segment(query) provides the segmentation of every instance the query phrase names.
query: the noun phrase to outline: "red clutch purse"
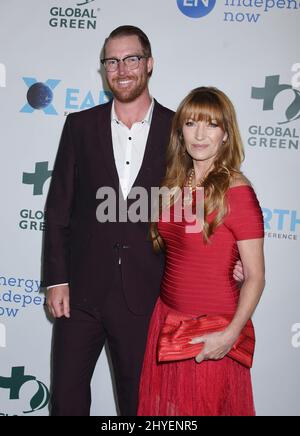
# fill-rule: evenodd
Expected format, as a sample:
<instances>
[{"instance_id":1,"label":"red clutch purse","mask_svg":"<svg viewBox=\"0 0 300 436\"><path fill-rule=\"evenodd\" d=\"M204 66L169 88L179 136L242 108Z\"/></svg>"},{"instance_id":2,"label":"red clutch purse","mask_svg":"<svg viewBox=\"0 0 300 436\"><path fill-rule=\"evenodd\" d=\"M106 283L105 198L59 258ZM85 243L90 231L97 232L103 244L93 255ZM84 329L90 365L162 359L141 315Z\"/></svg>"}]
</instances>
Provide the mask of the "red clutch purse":
<instances>
[{"instance_id":1,"label":"red clutch purse","mask_svg":"<svg viewBox=\"0 0 300 436\"><path fill-rule=\"evenodd\" d=\"M170 312L167 316L159 336L158 343L158 361L163 362L183 360L187 359L194 358L202 351L204 344L191 344L189 343L193 338L216 332L225 330L232 320L232 315L217 315L219 316L207 315L201 316L197 318L185 318L180 314ZM233 347L227 356L238 362L248 368L252 368L255 345L255 334L253 325L251 320L249 320Z\"/></svg>"}]
</instances>

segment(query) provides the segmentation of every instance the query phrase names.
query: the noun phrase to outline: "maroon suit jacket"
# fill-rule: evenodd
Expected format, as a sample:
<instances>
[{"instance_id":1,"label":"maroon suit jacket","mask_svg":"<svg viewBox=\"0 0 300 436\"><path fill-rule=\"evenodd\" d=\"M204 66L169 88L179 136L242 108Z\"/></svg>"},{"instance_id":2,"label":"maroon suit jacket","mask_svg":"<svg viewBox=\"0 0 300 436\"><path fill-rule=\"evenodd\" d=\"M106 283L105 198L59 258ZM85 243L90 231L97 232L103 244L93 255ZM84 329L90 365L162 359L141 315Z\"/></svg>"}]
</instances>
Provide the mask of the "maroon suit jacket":
<instances>
[{"instance_id":1,"label":"maroon suit jacket","mask_svg":"<svg viewBox=\"0 0 300 436\"><path fill-rule=\"evenodd\" d=\"M149 223L123 223L115 222L99 223L96 218L96 210L101 201L96 199L96 193L99 188L105 186L114 188L117 194L117 205L119 196L119 181L114 159L111 132L111 102L82 112L71 114L66 119L57 155L45 209L46 228L44 238L43 282L47 286L66 282L70 283L70 298L71 306L80 306L92 308L99 307L108 292L120 257L124 293L129 309L137 314L149 314L152 310L159 293L164 264L164 255L154 254L149 237ZM165 154L169 138L173 112L155 101L154 110L143 162L134 186L142 186L150 193L151 187L159 186L166 169Z\"/></svg>"}]
</instances>

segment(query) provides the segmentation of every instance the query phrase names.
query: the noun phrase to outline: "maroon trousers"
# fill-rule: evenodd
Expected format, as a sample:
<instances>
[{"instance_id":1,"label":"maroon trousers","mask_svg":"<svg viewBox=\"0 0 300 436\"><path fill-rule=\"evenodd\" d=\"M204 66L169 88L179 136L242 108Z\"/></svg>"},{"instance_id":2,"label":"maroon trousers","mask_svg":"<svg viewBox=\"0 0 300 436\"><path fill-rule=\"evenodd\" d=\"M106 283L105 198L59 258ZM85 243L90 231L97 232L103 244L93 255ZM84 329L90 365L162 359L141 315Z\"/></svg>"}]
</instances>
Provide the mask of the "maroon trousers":
<instances>
[{"instance_id":1,"label":"maroon trousers","mask_svg":"<svg viewBox=\"0 0 300 436\"><path fill-rule=\"evenodd\" d=\"M122 288L121 269L117 266L111 289L105 301L98 307L91 308L87 307L71 307L71 319L62 318L55 321L53 339L51 411L51 416L88 416L90 412L91 396L90 384L94 369L104 345L107 339L114 371L120 414L124 416L135 416L137 411L139 384L140 376L146 344L148 328L151 313L147 316L139 316L129 311L124 296Z\"/></svg>"}]
</instances>

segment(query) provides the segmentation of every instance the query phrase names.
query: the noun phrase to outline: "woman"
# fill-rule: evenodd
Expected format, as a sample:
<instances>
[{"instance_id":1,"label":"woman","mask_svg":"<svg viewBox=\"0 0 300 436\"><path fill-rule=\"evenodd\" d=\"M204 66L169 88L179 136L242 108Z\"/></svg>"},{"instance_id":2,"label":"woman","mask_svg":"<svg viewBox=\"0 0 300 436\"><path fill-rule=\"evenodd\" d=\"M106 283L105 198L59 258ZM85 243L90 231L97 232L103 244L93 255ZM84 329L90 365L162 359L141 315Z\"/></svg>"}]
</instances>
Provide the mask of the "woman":
<instances>
[{"instance_id":1,"label":"woman","mask_svg":"<svg viewBox=\"0 0 300 436\"><path fill-rule=\"evenodd\" d=\"M186 97L179 107L174 118L167 158L167 173L161 185L172 189L189 187L195 202L195 187L204 187L204 221L202 232L190 233L186 231L187 221L175 222L172 212L177 201L174 197L169 205L170 217L169 223L162 219L162 210L157 224L152 224L153 243L156 250L164 247L166 254L166 266L159 299L152 317L141 379L138 415L160 416L255 416L250 369L229 357L229 352L235 349L238 339L251 318L260 299L264 287L263 220L258 201L249 181L244 177L240 170L244 154L234 108L227 96L218 89L201 87L194 90ZM182 320L193 317L217 315L229 316L229 322L222 330L192 337L190 344L200 344L201 352L195 353L194 358L158 363L157 352L159 339L166 320L170 314ZM240 258L243 264L245 279L240 290L232 276L233 265Z\"/></svg>"}]
</instances>

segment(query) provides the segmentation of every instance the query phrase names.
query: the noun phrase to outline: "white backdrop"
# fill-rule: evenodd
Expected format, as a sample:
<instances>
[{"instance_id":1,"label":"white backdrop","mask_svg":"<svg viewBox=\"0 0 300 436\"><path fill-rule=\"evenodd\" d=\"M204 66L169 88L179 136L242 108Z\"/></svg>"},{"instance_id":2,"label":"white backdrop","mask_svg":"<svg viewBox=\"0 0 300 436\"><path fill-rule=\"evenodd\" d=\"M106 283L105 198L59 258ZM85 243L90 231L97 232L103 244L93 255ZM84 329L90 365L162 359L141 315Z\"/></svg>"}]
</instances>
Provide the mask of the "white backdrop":
<instances>
[{"instance_id":1,"label":"white backdrop","mask_svg":"<svg viewBox=\"0 0 300 436\"><path fill-rule=\"evenodd\" d=\"M147 33L152 43L156 67L151 82L151 93L164 105L175 109L181 100L192 88L203 85L216 85L228 94L236 106L246 152L244 171L254 184L265 214L267 282L264 296L254 318L257 335L257 346L255 364L252 372L256 405L258 415L300 415L300 379L299 375L300 337L299 255L300 233L299 167L300 107L299 1L169 0L0 0L0 138L1 150L0 197L1 201L0 330L0 415L47 415L50 368L51 322L47 319L43 306L44 298L40 291L40 263L43 228L43 210L59 139L66 113L84 109L107 100L99 72L99 53L105 38L115 27L124 24L138 25ZM107 360L103 352L93 378L92 415L112 415L116 414Z\"/></svg>"}]
</instances>

